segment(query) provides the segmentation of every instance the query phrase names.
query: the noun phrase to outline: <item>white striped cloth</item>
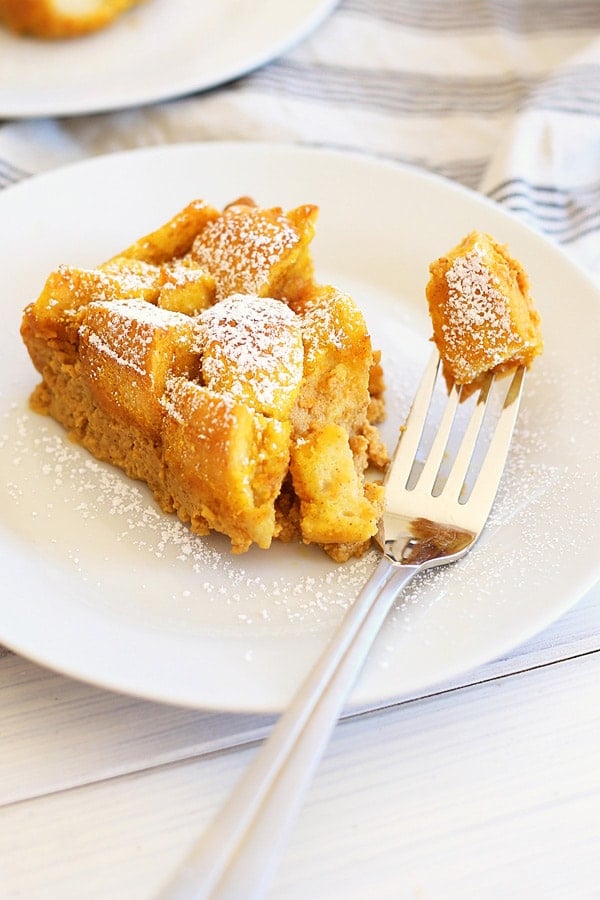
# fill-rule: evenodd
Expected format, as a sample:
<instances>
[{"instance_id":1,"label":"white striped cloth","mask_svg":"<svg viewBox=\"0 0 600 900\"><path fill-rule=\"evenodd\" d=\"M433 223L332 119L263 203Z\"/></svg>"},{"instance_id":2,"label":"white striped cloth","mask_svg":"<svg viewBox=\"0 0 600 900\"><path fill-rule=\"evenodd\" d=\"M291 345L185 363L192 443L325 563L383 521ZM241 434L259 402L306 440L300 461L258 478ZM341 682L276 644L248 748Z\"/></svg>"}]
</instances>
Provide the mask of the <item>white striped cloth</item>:
<instances>
[{"instance_id":1,"label":"white striped cloth","mask_svg":"<svg viewBox=\"0 0 600 900\"><path fill-rule=\"evenodd\" d=\"M276 141L345 148L416 165L457 181L494 199L570 251L591 274L600 280L600 0L342 0L327 19L296 48L253 73L220 88L152 106L100 115L0 123L0 186L6 186L29 175L93 154L157 143L223 139Z\"/></svg>"}]
</instances>

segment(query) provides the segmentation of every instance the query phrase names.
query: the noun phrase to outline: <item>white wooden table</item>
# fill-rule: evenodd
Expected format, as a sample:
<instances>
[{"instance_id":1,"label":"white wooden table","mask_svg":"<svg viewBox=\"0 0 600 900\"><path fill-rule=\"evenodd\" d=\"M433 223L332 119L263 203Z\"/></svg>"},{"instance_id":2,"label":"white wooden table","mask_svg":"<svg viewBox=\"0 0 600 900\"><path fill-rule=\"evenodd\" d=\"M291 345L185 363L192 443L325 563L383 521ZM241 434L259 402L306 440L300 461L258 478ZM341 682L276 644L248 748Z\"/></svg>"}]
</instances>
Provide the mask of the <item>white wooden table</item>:
<instances>
[{"instance_id":1,"label":"white wooden table","mask_svg":"<svg viewBox=\"0 0 600 900\"><path fill-rule=\"evenodd\" d=\"M598 67L600 43L596 0L498 3L427 0L373 3L341 1L318 30L270 67L215 90L123 112L68 118L39 118L0 122L0 187L68 162L109 151L181 141L262 140L344 148L419 165L489 195L562 244L595 278L600 275L598 244ZM600 588L598 584L553 626L510 653L429 694L345 719L338 727L306 799L270 893L270 900L600 900ZM273 723L272 717L186 710L121 696L65 678L0 648L0 900L151 900L226 797ZM26 54L28 72L42 72L43 97L50 95L46 71ZM166 78L169 48L160 34L162 71Z\"/></svg>"},{"instance_id":2,"label":"white wooden table","mask_svg":"<svg viewBox=\"0 0 600 900\"><path fill-rule=\"evenodd\" d=\"M600 889L600 588L598 584L564 617L528 643L428 695L345 719L338 727L309 792L269 896L287 898L444 898L598 898ZM0 897L24 900L144 900L151 899L232 788L274 720L264 716L220 714L185 710L112 694L53 673L7 651L0 651Z\"/></svg>"}]
</instances>

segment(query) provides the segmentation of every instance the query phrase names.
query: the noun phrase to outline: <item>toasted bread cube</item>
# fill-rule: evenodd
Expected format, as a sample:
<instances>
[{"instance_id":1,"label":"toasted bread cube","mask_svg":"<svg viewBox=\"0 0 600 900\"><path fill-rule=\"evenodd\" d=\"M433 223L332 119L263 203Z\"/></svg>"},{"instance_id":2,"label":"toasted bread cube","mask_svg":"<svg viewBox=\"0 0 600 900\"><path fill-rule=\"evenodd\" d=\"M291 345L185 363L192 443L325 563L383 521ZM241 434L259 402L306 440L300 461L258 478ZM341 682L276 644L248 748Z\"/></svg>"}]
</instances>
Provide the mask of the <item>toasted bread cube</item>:
<instances>
[{"instance_id":1,"label":"toasted bread cube","mask_svg":"<svg viewBox=\"0 0 600 900\"><path fill-rule=\"evenodd\" d=\"M87 379L93 395L98 405L121 421L130 422L154 435L159 435L163 409L160 401L165 388L167 375L191 371L197 358L194 346L194 329L189 317L160 309L144 301L129 301L97 302L88 305L83 314L79 331L79 355L82 373Z\"/></svg>"},{"instance_id":2,"label":"toasted bread cube","mask_svg":"<svg viewBox=\"0 0 600 900\"><path fill-rule=\"evenodd\" d=\"M260 416L229 396L217 394L208 388L181 377L169 380L164 400L163 444L167 483L174 498L178 514L200 533L206 533L206 526L229 535L233 552L245 552L253 541L263 548L269 547L275 532L274 503L288 468L289 456L289 425Z\"/></svg>"},{"instance_id":3,"label":"toasted bread cube","mask_svg":"<svg viewBox=\"0 0 600 900\"><path fill-rule=\"evenodd\" d=\"M142 237L120 253L118 256L141 260L153 264L160 264L185 255L191 248L195 238L203 230L207 223L219 217L219 211L202 200L195 200L190 203L168 221L152 232Z\"/></svg>"},{"instance_id":4,"label":"toasted bread cube","mask_svg":"<svg viewBox=\"0 0 600 900\"><path fill-rule=\"evenodd\" d=\"M43 372L52 353L61 351L66 361L72 361L77 356L77 333L79 325L79 312L92 302L99 301L106 302L133 297L151 300L158 295L160 274L158 269L130 270L125 278L122 269L118 267L111 271L83 269L65 266L61 266L49 275L37 300L26 307L22 323L21 333L30 353L32 360L38 371Z\"/></svg>"},{"instance_id":5,"label":"toasted bread cube","mask_svg":"<svg viewBox=\"0 0 600 900\"><path fill-rule=\"evenodd\" d=\"M153 300L158 296L160 274L157 269L130 270L125 272L123 268L117 265L112 269L84 269L65 266L61 266L50 274L40 295L34 303L37 319L47 318L53 320L76 313L79 309L95 301L109 301L135 298Z\"/></svg>"},{"instance_id":6,"label":"toasted bread cube","mask_svg":"<svg viewBox=\"0 0 600 900\"><path fill-rule=\"evenodd\" d=\"M165 309L182 313L190 316L195 315L214 304L216 297L216 287L214 278L207 270L193 263L188 256L182 260L163 266L163 281L157 301L157 305Z\"/></svg>"},{"instance_id":7,"label":"toasted bread cube","mask_svg":"<svg viewBox=\"0 0 600 900\"><path fill-rule=\"evenodd\" d=\"M255 294L262 297L289 298L303 291L312 278L313 268L309 245L313 237L318 209L311 205L305 205L285 214L280 207L261 210L246 200L228 206L220 216L207 224L195 240L191 255L214 276L217 284L217 301L235 293Z\"/></svg>"},{"instance_id":8,"label":"toasted bread cube","mask_svg":"<svg viewBox=\"0 0 600 900\"><path fill-rule=\"evenodd\" d=\"M510 256L506 249L486 234L474 231L447 255L432 263L430 267L431 276L426 291L433 328L433 337L442 358L446 375L459 384L469 384L490 370L501 370L518 365L528 366L543 348L540 326L540 318L533 306L527 275L520 264Z\"/></svg>"},{"instance_id":9,"label":"toasted bread cube","mask_svg":"<svg viewBox=\"0 0 600 900\"><path fill-rule=\"evenodd\" d=\"M303 372L303 345L299 318L281 301L237 294L222 301L200 315L198 320L199 344L202 351L202 372L204 383L214 391L229 394L262 414L281 419L288 417L298 395Z\"/></svg>"},{"instance_id":10,"label":"toasted bread cube","mask_svg":"<svg viewBox=\"0 0 600 900\"><path fill-rule=\"evenodd\" d=\"M301 390L293 417L296 432L301 435L310 427L319 427L330 421L340 424L350 431L361 425L366 418L369 401L369 375L373 360L372 345L363 315L349 296L333 287L318 287L308 297L292 306L302 316L302 332L304 347L304 369Z\"/></svg>"},{"instance_id":11,"label":"toasted bread cube","mask_svg":"<svg viewBox=\"0 0 600 900\"><path fill-rule=\"evenodd\" d=\"M312 432L293 446L290 465L294 489L300 501L301 529L304 542L331 543L350 543L367 541L376 533L381 512L380 503L383 489L373 485L367 492L357 469L346 431L341 425L327 424L319 430Z\"/></svg>"},{"instance_id":12,"label":"toasted bread cube","mask_svg":"<svg viewBox=\"0 0 600 900\"><path fill-rule=\"evenodd\" d=\"M156 304L165 277L162 272L161 267L141 260L121 256L115 258L99 267L100 271L106 273L119 284L119 293L105 299L128 299L139 298ZM99 296L89 298L99 300L104 298Z\"/></svg>"}]
</instances>

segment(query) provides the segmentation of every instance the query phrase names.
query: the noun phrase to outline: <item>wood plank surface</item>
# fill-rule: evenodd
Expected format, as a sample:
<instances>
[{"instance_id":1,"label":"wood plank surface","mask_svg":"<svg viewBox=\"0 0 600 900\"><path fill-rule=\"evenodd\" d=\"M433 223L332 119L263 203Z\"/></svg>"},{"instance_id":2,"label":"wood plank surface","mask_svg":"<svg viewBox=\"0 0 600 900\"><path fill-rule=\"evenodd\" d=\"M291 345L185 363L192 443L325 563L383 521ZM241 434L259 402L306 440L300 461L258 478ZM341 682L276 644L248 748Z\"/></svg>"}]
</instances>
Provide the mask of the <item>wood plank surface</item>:
<instances>
[{"instance_id":1,"label":"wood plank surface","mask_svg":"<svg viewBox=\"0 0 600 900\"><path fill-rule=\"evenodd\" d=\"M600 808L600 652L592 653L447 692L355 718L339 725L308 796L270 895L274 898L457 897L595 897L600 880L597 815ZM149 899L217 809L255 751L247 748L166 764L30 800L6 805L0 810L0 845L4 897L49 900L76 898Z\"/></svg>"},{"instance_id":2,"label":"wood plank surface","mask_svg":"<svg viewBox=\"0 0 600 900\"><path fill-rule=\"evenodd\" d=\"M128 773L201 756L262 739L273 725L274 717L260 715L240 715L189 710L135 699L90 686L50 671L8 652L0 660L0 805L112 778ZM454 682L438 686L431 692L440 693L596 651L600 648L600 584L555 624L505 657L466 673Z\"/></svg>"}]
</instances>

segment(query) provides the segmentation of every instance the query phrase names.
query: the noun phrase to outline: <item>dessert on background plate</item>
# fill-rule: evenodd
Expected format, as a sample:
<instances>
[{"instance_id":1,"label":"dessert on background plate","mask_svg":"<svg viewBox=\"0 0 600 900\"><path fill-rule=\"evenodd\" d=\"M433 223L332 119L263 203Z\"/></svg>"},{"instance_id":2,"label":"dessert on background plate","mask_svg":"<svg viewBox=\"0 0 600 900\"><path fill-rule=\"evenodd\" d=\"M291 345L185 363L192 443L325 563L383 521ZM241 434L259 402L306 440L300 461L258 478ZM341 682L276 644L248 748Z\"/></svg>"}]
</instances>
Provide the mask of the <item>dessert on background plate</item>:
<instances>
[{"instance_id":1,"label":"dessert on background plate","mask_svg":"<svg viewBox=\"0 0 600 900\"><path fill-rule=\"evenodd\" d=\"M127 10L146 0L0 0L0 22L16 33L47 39L71 38L99 30L109 25Z\"/></svg>"}]
</instances>

